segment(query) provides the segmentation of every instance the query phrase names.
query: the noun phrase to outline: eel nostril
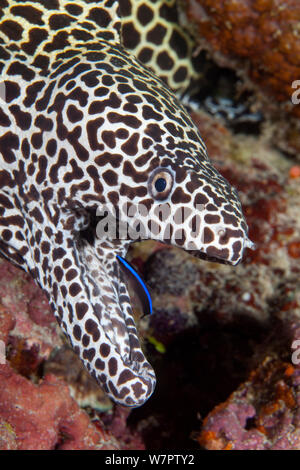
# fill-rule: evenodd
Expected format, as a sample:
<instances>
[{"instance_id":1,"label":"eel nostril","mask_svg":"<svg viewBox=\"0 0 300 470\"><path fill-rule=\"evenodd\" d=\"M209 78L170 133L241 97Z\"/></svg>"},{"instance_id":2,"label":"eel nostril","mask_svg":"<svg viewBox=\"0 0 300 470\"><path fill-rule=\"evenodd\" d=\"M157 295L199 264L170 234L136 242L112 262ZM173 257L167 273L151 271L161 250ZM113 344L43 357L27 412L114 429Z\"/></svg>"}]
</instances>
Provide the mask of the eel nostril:
<instances>
[{"instance_id":1,"label":"eel nostril","mask_svg":"<svg viewBox=\"0 0 300 470\"><path fill-rule=\"evenodd\" d=\"M245 238L245 242L244 244L245 248L248 248L252 250L256 250L257 249L257 245L248 238Z\"/></svg>"},{"instance_id":2,"label":"eel nostril","mask_svg":"<svg viewBox=\"0 0 300 470\"><path fill-rule=\"evenodd\" d=\"M230 190L231 188L231 194L234 196L232 197L239 198L238 193L235 187L231 187Z\"/></svg>"},{"instance_id":3,"label":"eel nostril","mask_svg":"<svg viewBox=\"0 0 300 470\"><path fill-rule=\"evenodd\" d=\"M217 234L219 237L219 242L222 244L226 244L228 241L227 231L226 228L220 228L217 230Z\"/></svg>"}]
</instances>

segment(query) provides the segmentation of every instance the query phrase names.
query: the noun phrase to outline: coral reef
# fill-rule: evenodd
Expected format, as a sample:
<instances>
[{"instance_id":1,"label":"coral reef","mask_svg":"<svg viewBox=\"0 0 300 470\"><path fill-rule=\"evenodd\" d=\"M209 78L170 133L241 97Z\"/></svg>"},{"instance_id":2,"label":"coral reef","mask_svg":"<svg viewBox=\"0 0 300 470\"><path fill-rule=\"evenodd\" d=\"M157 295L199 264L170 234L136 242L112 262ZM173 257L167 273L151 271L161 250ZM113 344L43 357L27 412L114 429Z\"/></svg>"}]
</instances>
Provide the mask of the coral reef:
<instances>
[{"instance_id":1,"label":"coral reef","mask_svg":"<svg viewBox=\"0 0 300 470\"><path fill-rule=\"evenodd\" d=\"M206 448L212 450L258 450L269 449L276 450L300 448L300 395L298 391L300 380L300 369L296 370L289 364L268 358L250 375L250 380L243 384L229 397L227 401L219 405L205 418L201 432L198 437L199 443Z\"/></svg>"},{"instance_id":2,"label":"coral reef","mask_svg":"<svg viewBox=\"0 0 300 470\"><path fill-rule=\"evenodd\" d=\"M250 235L257 245L256 251L247 253L243 263L235 267L201 261L180 250L153 241L133 244L128 258L145 279L151 291L154 308L153 316L142 318L138 309L136 317L146 353L157 372L158 384L153 396L142 408L132 411L113 405L87 375L62 338L43 294L27 275L4 260L0 262L0 339L6 343L6 364L0 364L0 442L3 449L119 448L124 449L202 448L235 449L299 449L299 365L292 362L293 342L300 339L300 291L299 287L300 229L300 169L277 150L271 148L264 138L233 134L215 119L202 112L192 115L202 133L215 166L238 188L250 228Z\"/></svg>"},{"instance_id":3,"label":"coral reef","mask_svg":"<svg viewBox=\"0 0 300 470\"><path fill-rule=\"evenodd\" d=\"M195 21L199 30L199 36L207 41L213 50L219 52L230 60L241 59L246 59L248 64L244 64L250 79L264 89L266 93L280 101L289 103L291 111L300 117L300 108L291 106L291 83L300 77L300 70L299 57L300 53L299 30L300 6L298 0L247 0L239 3L234 0L216 2L212 0L188 0L188 15Z\"/></svg>"},{"instance_id":4,"label":"coral reef","mask_svg":"<svg viewBox=\"0 0 300 470\"><path fill-rule=\"evenodd\" d=\"M246 90L250 90L255 93L254 108L262 110L272 116L272 120L277 123L274 137L285 151L289 151L297 155L300 149L299 130L300 105L296 99L299 94L300 64L299 60L300 52L299 27L300 13L300 6L298 0L247 0L240 2L229 0L216 2L212 0L187 0L186 5L186 15L195 26L195 34L200 50L207 50L212 58L221 67L227 67L235 70L240 81L237 95ZM289 114L296 118L287 123L285 117ZM296 100L291 100L294 94Z\"/></svg>"},{"instance_id":5,"label":"coral reef","mask_svg":"<svg viewBox=\"0 0 300 470\"><path fill-rule=\"evenodd\" d=\"M252 238L258 249L247 253L242 263L235 267L201 261L184 252L156 242L134 243L127 257L144 278L151 292L154 309L152 316L143 318L137 300L131 292L138 327L145 352L156 371L158 382L154 394L144 406L132 411L113 404L89 376L61 336L45 297L29 276L6 261L0 259L0 340L6 345L6 362L0 355L0 449L233 449L300 449L300 357L294 345L300 343L300 167L287 153L300 147L297 116L300 108L289 104L291 80L299 78L299 41L295 33L299 18L299 5L296 1L250 0L244 2L199 0L188 0L188 12L199 23L199 46L207 49L220 67L231 67L244 81L243 86L255 89L254 105L262 108L267 96L272 97L271 110L261 134L236 133L221 120L202 111L193 111L192 116L199 128L215 166L239 191Z\"/></svg>"},{"instance_id":6,"label":"coral reef","mask_svg":"<svg viewBox=\"0 0 300 470\"><path fill-rule=\"evenodd\" d=\"M112 403L88 374L75 354L64 342L44 295L29 276L6 261L0 259L0 339L6 346L6 358L0 357L0 450L91 449L106 450L144 448L140 435L127 429L126 420L128 412L121 409L112 410ZM99 417L104 411L103 420Z\"/></svg>"},{"instance_id":7,"label":"coral reef","mask_svg":"<svg viewBox=\"0 0 300 470\"><path fill-rule=\"evenodd\" d=\"M76 400L80 407L91 407L98 411L106 411L111 409L112 405L111 401L105 393L91 377L85 368L83 368L79 358L67 344L62 347L54 350L53 353L45 363L43 373L46 374L51 373L65 381L68 384L71 396Z\"/></svg>"},{"instance_id":8,"label":"coral reef","mask_svg":"<svg viewBox=\"0 0 300 470\"><path fill-rule=\"evenodd\" d=\"M64 383L51 374L47 375L39 385L35 385L15 372L8 364L0 367L0 381L6 385L0 388L0 413L1 417L0 434L0 449L5 450L15 449L22 450L69 449L77 450L84 449L98 449L115 450L120 448L113 436L94 426L85 412L81 410L77 404L70 396L68 388Z\"/></svg>"},{"instance_id":9,"label":"coral reef","mask_svg":"<svg viewBox=\"0 0 300 470\"><path fill-rule=\"evenodd\" d=\"M200 261L183 252L171 248L155 250L151 256L141 261L141 247L134 247L131 254L133 262L140 266L152 290L154 313L152 317L141 321L158 375L157 395L142 409L134 411L130 417L131 424L142 430L146 445L155 448L193 447L191 436L204 448L233 449L299 449L299 365L292 363L293 342L300 339L300 285L299 281L300 233L300 180L298 167L292 164L279 151L272 149L263 137L255 138L244 135L234 135L219 122L202 113L192 115L206 141L209 152L218 168L239 190L250 228L250 237L257 245L257 250L246 254L243 263L234 268Z\"/></svg>"}]
</instances>

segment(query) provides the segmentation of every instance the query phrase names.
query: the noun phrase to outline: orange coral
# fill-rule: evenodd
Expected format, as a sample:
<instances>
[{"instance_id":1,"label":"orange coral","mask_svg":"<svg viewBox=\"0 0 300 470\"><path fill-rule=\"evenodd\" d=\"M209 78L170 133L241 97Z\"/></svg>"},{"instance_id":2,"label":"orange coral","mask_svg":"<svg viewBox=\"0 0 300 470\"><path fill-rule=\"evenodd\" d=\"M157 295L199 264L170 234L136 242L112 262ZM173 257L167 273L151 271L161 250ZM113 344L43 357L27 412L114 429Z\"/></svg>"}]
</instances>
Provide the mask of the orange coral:
<instances>
[{"instance_id":1,"label":"orange coral","mask_svg":"<svg viewBox=\"0 0 300 470\"><path fill-rule=\"evenodd\" d=\"M293 241L288 244L288 250L289 256L293 257L294 258L300 258L300 241Z\"/></svg>"},{"instance_id":2,"label":"orange coral","mask_svg":"<svg viewBox=\"0 0 300 470\"><path fill-rule=\"evenodd\" d=\"M300 166L298 165L296 165L291 167L289 172L289 176L291 179L295 179L300 177Z\"/></svg>"}]
</instances>

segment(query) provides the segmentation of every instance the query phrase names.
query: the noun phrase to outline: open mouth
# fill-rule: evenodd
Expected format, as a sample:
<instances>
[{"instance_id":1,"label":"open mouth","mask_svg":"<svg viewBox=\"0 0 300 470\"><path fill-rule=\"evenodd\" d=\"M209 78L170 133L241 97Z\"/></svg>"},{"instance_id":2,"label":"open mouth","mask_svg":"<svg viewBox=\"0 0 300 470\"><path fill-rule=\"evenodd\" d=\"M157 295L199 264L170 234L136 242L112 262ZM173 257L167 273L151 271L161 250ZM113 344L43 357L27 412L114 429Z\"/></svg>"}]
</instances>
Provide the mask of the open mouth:
<instances>
[{"instance_id":1,"label":"open mouth","mask_svg":"<svg viewBox=\"0 0 300 470\"><path fill-rule=\"evenodd\" d=\"M150 294L148 289L145 283L141 277L131 264L123 258L117 254L117 258L120 264L121 268L125 275L126 280L130 283L133 289L139 300L143 310L144 316L152 314L152 302Z\"/></svg>"},{"instance_id":2,"label":"open mouth","mask_svg":"<svg viewBox=\"0 0 300 470\"><path fill-rule=\"evenodd\" d=\"M120 254L118 247L118 242L125 242L126 240L118 240L118 232L115 240L110 240L108 233L107 240L103 239L104 242L108 240L112 242L112 250L114 251L113 243L116 243L115 257L117 265L116 269L126 282L130 284L132 288L139 300L145 316L152 313L152 306L151 297L146 285L141 277L135 269ZM233 258L229 256L230 252L229 250L225 248L219 249L211 247L211 254L200 250L187 250L188 253L195 257L207 261L227 265L236 265L241 262L243 253L246 248L255 249L255 244L249 240L249 239L246 235L241 243L241 248L240 255ZM80 232L80 237L93 247L97 244L101 244L101 239L98 238L97 225L101 218L97 216L93 213L89 213L89 226ZM128 245L131 241L127 239ZM132 240L133 242L137 240Z\"/></svg>"}]
</instances>

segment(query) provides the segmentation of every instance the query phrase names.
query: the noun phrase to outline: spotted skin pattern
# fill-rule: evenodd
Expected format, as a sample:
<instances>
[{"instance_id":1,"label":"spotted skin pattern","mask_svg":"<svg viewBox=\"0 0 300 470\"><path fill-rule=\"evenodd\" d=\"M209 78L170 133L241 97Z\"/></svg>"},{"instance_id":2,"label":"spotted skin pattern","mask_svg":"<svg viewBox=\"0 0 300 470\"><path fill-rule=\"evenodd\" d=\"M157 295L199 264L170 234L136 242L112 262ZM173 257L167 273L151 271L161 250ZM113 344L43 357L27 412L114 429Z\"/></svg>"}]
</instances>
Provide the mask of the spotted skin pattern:
<instances>
[{"instance_id":1,"label":"spotted skin pattern","mask_svg":"<svg viewBox=\"0 0 300 470\"><path fill-rule=\"evenodd\" d=\"M168 86L180 96L193 86L201 76L200 62L198 57L195 53L196 47L195 41L191 33L191 27L184 15L184 8L178 0L161 0L157 1L133 0L126 0L121 3L122 25L122 41L125 48L130 51L142 62L149 67L158 76L166 82Z\"/></svg>"},{"instance_id":2,"label":"spotted skin pattern","mask_svg":"<svg viewBox=\"0 0 300 470\"><path fill-rule=\"evenodd\" d=\"M251 245L247 237L247 228L236 191L229 184L212 166L198 131L185 110L166 86L120 45L119 34L121 25L118 14L118 2L114 0L69 2L64 0L32 1L21 2L0 0L0 64L2 81L0 85L0 155L0 207L1 253L15 264L31 274L47 295L58 322L85 366L113 400L125 406L140 407L151 395L155 386L155 373L142 352L135 325L126 283L116 256L125 257L131 240L96 237L95 214L100 204L110 204L130 221L128 214L123 207L141 204L149 209L153 226L149 237L191 250L198 256L235 264L241 260L244 248ZM173 215L162 219L159 209L160 203L169 204ZM155 183L158 177L166 178L166 189L157 193ZM198 219L202 236L191 236ZM150 224L142 213L140 220ZM185 209L185 218L177 217Z\"/></svg>"}]
</instances>

